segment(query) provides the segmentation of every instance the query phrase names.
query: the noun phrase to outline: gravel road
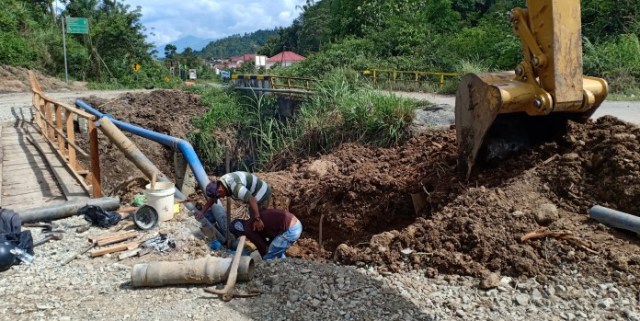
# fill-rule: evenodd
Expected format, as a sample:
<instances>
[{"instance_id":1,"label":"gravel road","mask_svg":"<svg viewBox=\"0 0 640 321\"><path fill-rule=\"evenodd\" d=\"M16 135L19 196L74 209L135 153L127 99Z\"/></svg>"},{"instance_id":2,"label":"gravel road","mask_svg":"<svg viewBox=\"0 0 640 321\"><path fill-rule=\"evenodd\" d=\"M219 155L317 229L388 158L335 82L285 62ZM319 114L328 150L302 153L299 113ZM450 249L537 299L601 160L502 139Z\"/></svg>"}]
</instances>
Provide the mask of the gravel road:
<instances>
[{"instance_id":1,"label":"gravel road","mask_svg":"<svg viewBox=\"0 0 640 321\"><path fill-rule=\"evenodd\" d=\"M532 278L513 278L495 275L482 279L452 275L434 275L434 271L417 271L392 274L377 272L375 268L363 265L345 266L292 259L258 263L255 278L248 283L236 285L240 289L260 290L263 294L257 298L235 300L225 303L203 291L204 285L133 289L129 281L133 265L139 262L194 259L207 254L206 245L193 237L197 228L194 220L183 215L163 224L162 230L176 239L177 249L167 254L155 254L118 261L116 256L93 258L82 256L64 267L59 264L71 254L86 246L88 236L107 232L95 227L77 234L75 228L86 223L82 218L76 217L55 221L64 234L63 240L47 243L36 249L36 257L33 266L15 266L0 275L0 315L6 320L605 320L640 320L638 293L610 281L584 277L576 271L566 270L557 276ZM35 240L41 239L41 233L32 227Z\"/></svg>"}]
</instances>

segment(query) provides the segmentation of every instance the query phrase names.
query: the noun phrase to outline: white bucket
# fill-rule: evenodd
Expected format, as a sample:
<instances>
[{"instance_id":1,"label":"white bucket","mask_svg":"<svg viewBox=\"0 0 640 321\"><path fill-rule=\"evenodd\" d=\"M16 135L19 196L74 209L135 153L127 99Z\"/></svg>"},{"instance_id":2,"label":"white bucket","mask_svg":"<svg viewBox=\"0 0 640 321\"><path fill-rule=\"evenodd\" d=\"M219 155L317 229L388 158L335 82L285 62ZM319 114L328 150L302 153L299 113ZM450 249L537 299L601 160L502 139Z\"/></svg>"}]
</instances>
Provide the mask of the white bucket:
<instances>
[{"instance_id":1,"label":"white bucket","mask_svg":"<svg viewBox=\"0 0 640 321\"><path fill-rule=\"evenodd\" d=\"M173 218L174 208L174 201L175 185L171 182L155 182L155 189L151 189L150 183L145 186L145 192L147 200L147 204L155 209L158 213L158 217L160 222L171 220Z\"/></svg>"}]
</instances>

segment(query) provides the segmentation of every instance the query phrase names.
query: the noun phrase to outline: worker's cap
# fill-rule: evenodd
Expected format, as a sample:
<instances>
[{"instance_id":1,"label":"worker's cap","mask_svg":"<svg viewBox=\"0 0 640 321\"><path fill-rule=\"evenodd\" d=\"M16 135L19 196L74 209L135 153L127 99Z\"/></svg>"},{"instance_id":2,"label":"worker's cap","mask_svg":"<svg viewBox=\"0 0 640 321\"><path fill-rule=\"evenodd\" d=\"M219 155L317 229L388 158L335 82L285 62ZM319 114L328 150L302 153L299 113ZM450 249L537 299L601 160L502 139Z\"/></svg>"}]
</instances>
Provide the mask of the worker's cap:
<instances>
[{"instance_id":1,"label":"worker's cap","mask_svg":"<svg viewBox=\"0 0 640 321\"><path fill-rule=\"evenodd\" d=\"M229 227L229 231L237 237L243 235L244 233L244 220L240 219L236 219L231 222Z\"/></svg>"},{"instance_id":2,"label":"worker's cap","mask_svg":"<svg viewBox=\"0 0 640 321\"><path fill-rule=\"evenodd\" d=\"M218 197L217 186L217 181L211 181L206 187L205 193L208 198L216 198Z\"/></svg>"}]
</instances>

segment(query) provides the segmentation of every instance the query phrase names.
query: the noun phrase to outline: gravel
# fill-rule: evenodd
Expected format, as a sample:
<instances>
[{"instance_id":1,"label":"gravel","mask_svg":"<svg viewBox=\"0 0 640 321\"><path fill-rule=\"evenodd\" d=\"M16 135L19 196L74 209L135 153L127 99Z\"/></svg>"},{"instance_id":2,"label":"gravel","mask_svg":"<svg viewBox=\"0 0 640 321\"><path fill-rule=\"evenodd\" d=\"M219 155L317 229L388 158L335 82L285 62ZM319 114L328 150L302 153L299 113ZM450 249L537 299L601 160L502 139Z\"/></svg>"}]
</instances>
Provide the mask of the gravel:
<instances>
[{"instance_id":1,"label":"gravel","mask_svg":"<svg viewBox=\"0 0 640 321\"><path fill-rule=\"evenodd\" d=\"M168 233L176 239L178 249L166 255L155 254L118 261L116 256L93 258L82 256L65 266L60 266L60 262L87 244L87 236L106 232L94 227L83 233L76 233L76 228L86 223L79 217L56 221L57 228L65 231L63 239L36 248L36 261L31 267L20 265L0 274L0 313L5 319L18 320L183 320L448 320L453 319L476 320L601 320L605 319L640 320L638 294L629 288L611 281L584 277L577 271L568 270L559 275L535 278L521 278L493 275L489 278L492 288L481 290L479 284L487 279L437 274L431 278L425 276L425 271L395 273L378 273L374 267L345 266L294 259L258 263L254 280L236 286L242 290L259 290L264 293L256 298L238 299L226 303L203 291L204 285L133 289L129 283L132 266L136 263L163 260L189 260L208 255L206 244L198 239L197 226L192 219L181 215L173 221L164 224L161 231ZM40 231L33 228L34 239L41 239Z\"/></svg>"}]
</instances>

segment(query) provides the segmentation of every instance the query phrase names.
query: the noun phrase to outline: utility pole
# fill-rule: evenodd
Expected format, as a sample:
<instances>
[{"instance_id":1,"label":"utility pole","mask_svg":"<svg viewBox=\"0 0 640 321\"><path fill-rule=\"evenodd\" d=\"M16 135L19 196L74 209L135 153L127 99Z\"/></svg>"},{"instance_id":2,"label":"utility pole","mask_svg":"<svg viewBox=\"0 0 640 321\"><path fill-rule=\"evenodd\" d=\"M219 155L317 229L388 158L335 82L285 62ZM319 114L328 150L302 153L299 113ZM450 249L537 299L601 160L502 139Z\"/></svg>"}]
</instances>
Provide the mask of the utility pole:
<instances>
[{"instance_id":1,"label":"utility pole","mask_svg":"<svg viewBox=\"0 0 640 321\"><path fill-rule=\"evenodd\" d=\"M69 81L68 76L67 54L66 49L66 41L65 22L65 17L63 14L62 19L62 30L63 46L64 56L65 74L65 78L67 85Z\"/></svg>"}]
</instances>

